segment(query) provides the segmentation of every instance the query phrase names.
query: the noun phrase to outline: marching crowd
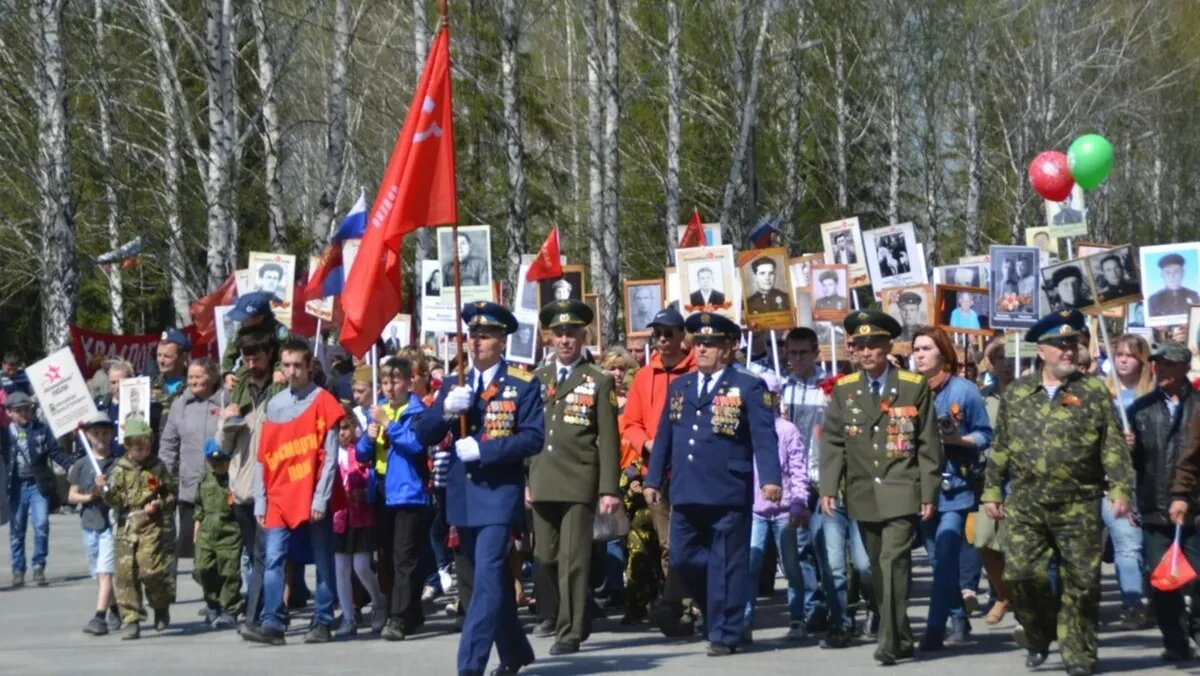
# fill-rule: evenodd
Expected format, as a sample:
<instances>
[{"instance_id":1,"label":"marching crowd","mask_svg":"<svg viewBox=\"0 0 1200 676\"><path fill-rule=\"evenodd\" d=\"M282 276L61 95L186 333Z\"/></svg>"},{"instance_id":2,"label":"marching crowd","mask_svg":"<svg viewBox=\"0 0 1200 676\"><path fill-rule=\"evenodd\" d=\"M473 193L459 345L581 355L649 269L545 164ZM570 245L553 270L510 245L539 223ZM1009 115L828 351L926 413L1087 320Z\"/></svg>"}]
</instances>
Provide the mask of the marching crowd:
<instances>
[{"instance_id":1,"label":"marching crowd","mask_svg":"<svg viewBox=\"0 0 1200 676\"><path fill-rule=\"evenodd\" d=\"M461 631L458 672L483 674L494 644L501 674L515 673L535 660L518 618L518 607L537 608L536 636L553 637L552 656L576 653L605 609L620 609L625 626L648 622L667 636L701 635L716 658L752 642L760 580L774 581L775 560L787 581L788 641L814 639L831 651L872 639L883 665L971 642L973 615L992 626L1014 612L1027 667L1038 667L1057 641L1068 673L1083 676L1096 670L1103 531L1112 545L1126 629L1158 624L1167 662L1192 660L1200 619L1194 584L1166 593L1147 584L1147 574L1177 540L1192 567L1200 568L1195 519L1200 461L1200 402L1187 378L1192 354L1178 342L1151 347L1136 334L1114 340L1113 353L1094 360L1084 319L1076 310L1050 314L1025 334L1038 358L1019 374L1002 338L966 353L939 327L915 330L909 359L891 354L900 324L877 310L852 311L845 321L847 360L832 374L821 367L817 334L803 326L779 335L780 370L738 354L741 329L720 315L663 310L654 315L648 363L618 347L593 356L584 347L593 310L577 300L553 301L538 316L553 352L534 370L504 360L504 339L518 328L512 313L496 303L464 305L467 364L441 363L426 346L403 347L370 363L344 356L323 367L310 345L274 320L267 297L243 295L229 316L242 323L223 359L187 359L189 340L174 328L162 332L147 416L117 419L120 380L138 375L125 361L105 362L94 380L100 413L83 426L87 444L52 437L14 354L4 358L0 446L12 557L12 586L45 585L50 513L61 497L53 464L65 472L98 597L84 632L138 639L144 622L161 631L170 624L179 560L188 558L203 593L204 622L214 629L237 629L244 641L281 645L294 611L314 601L305 643L319 643L368 630L394 642L420 631L435 599L445 597ZM926 629L918 641L908 623L912 550L922 545L933 569ZM987 577L991 605L981 607L981 578ZM315 566L315 590L304 581L308 565ZM26 538L32 525L34 552L27 563Z\"/></svg>"}]
</instances>

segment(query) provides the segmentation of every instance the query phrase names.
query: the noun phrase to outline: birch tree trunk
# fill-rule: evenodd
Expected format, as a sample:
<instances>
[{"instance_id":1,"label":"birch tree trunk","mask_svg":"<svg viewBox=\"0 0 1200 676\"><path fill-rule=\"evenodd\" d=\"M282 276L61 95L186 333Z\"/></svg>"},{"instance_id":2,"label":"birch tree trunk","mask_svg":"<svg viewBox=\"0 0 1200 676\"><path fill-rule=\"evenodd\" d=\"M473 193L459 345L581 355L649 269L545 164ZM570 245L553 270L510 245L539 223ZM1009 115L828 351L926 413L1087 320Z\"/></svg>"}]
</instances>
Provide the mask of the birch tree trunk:
<instances>
[{"instance_id":1,"label":"birch tree trunk","mask_svg":"<svg viewBox=\"0 0 1200 676\"><path fill-rule=\"evenodd\" d=\"M786 193L780 215L782 242L784 246L790 245L798 233L793 225L798 205L803 199L806 188L803 175L799 167L801 136L801 116L806 86L804 62L801 52L807 45L806 36L807 28L804 1L796 2L796 30L788 63L791 80L787 92L787 113L785 123L786 147L784 153L785 181Z\"/></svg>"},{"instance_id":2,"label":"birch tree trunk","mask_svg":"<svg viewBox=\"0 0 1200 676\"><path fill-rule=\"evenodd\" d=\"M978 254L981 241L980 222L980 199L982 179L982 167L980 147L979 120L979 76L976 61L978 56L973 38L969 38L967 47L966 116L965 132L967 188L965 207L965 222L964 253L969 256Z\"/></svg>"},{"instance_id":3,"label":"birch tree trunk","mask_svg":"<svg viewBox=\"0 0 1200 676\"><path fill-rule=\"evenodd\" d=\"M110 170L102 172L103 198L105 206L105 226L110 250L114 250L120 246L118 197L114 178L111 170L114 164L111 113L112 102L110 85L108 77L107 48L106 44L108 29L106 22L104 0L93 0L93 43L94 55L97 65L93 74L96 93L97 119L100 141L100 165ZM123 334L123 290L122 265L111 265L107 273L111 333Z\"/></svg>"},{"instance_id":4,"label":"birch tree trunk","mask_svg":"<svg viewBox=\"0 0 1200 676\"><path fill-rule=\"evenodd\" d=\"M581 232L580 208L582 203L582 182L580 174L580 149L578 124L569 124L570 139L569 156L572 197L570 210L572 231ZM567 105L568 119L573 120L577 118L577 99L575 95L576 70L575 65L576 52L575 43L575 20L569 4L563 3L566 43L566 67L568 88Z\"/></svg>"},{"instance_id":5,"label":"birch tree trunk","mask_svg":"<svg viewBox=\"0 0 1200 676\"><path fill-rule=\"evenodd\" d=\"M426 0L409 0L412 12L412 29L415 76L414 83L418 82L423 70L428 50L428 38L426 18ZM429 228L422 227L417 230L415 243L414 268L414 293L423 288L424 281L421 277L422 266L420 262L429 259L432 243L432 236Z\"/></svg>"},{"instance_id":6,"label":"birch tree trunk","mask_svg":"<svg viewBox=\"0 0 1200 676\"><path fill-rule=\"evenodd\" d=\"M521 11L517 0L504 0L501 17L501 92L505 133L505 160L508 190L506 231L507 273L504 288L504 300L507 305L511 301L517 283L522 254L525 249L526 225L526 180L524 168L524 143L519 96L518 45L520 34Z\"/></svg>"},{"instance_id":7,"label":"birch tree trunk","mask_svg":"<svg viewBox=\"0 0 1200 676\"><path fill-rule=\"evenodd\" d=\"M336 210L344 179L348 123L347 86L348 61L351 43L351 12L348 0L334 0L334 17L332 33L332 51L330 59L330 74L326 94L327 115L325 164L322 191L318 201L318 211L310 227L311 236L314 250L325 246L329 239L333 224L337 217Z\"/></svg>"},{"instance_id":8,"label":"birch tree trunk","mask_svg":"<svg viewBox=\"0 0 1200 676\"><path fill-rule=\"evenodd\" d=\"M264 154L264 180L267 203L267 220L269 245L272 251L281 253L287 251L287 242L284 203L284 194L280 177L280 155L282 151L282 131L277 99L276 53L264 14L263 7L265 0L250 0L249 4L251 12L258 63L258 81L261 100L261 110L263 127L261 136ZM315 254L324 246L324 237L314 237L312 244Z\"/></svg>"},{"instance_id":9,"label":"birch tree trunk","mask_svg":"<svg viewBox=\"0 0 1200 676\"><path fill-rule=\"evenodd\" d=\"M761 68L762 52L768 32L774 0L765 0L762 5L760 21L749 68L749 76L738 114L737 135L732 153L732 161L725 185L720 216L722 227L730 232L730 241L736 245L744 240L741 223L732 218L735 198L742 175L756 114L756 97Z\"/></svg>"},{"instance_id":10,"label":"birch tree trunk","mask_svg":"<svg viewBox=\"0 0 1200 676\"><path fill-rule=\"evenodd\" d=\"M840 218L848 216L848 132L847 128L849 115L846 99L846 68L843 30L839 19L835 19L834 47L835 129L835 177L837 205Z\"/></svg>"},{"instance_id":11,"label":"birch tree trunk","mask_svg":"<svg viewBox=\"0 0 1200 676\"><path fill-rule=\"evenodd\" d=\"M598 0L582 0L582 19L587 45L588 152L589 202L588 226L590 275L592 289L604 288L605 269L604 232L604 165L603 161L604 143L603 57L598 32Z\"/></svg>"},{"instance_id":12,"label":"birch tree trunk","mask_svg":"<svg viewBox=\"0 0 1200 676\"><path fill-rule=\"evenodd\" d=\"M617 321L622 308L619 290L621 286L621 244L619 238L619 132L621 104L619 75L620 31L620 0L606 0L605 63L605 74L604 183L604 258L604 283L596 289L602 301L603 322L599 325L606 328L605 344L613 344L623 335L623 323Z\"/></svg>"},{"instance_id":13,"label":"birch tree trunk","mask_svg":"<svg viewBox=\"0 0 1200 676\"><path fill-rule=\"evenodd\" d=\"M42 232L40 271L40 299L42 314L43 345L47 354L69 343L69 326L75 319L80 274L76 261L76 229L71 191L71 169L68 151L67 67L64 40L63 18L67 0L33 0L29 6L35 49L32 78L37 131L36 149L37 163L36 177L39 196L38 222Z\"/></svg>"},{"instance_id":14,"label":"birch tree trunk","mask_svg":"<svg viewBox=\"0 0 1200 676\"><path fill-rule=\"evenodd\" d=\"M237 260L237 242L235 218L232 195L236 131L236 111L234 72L234 21L232 0L206 0L206 34L207 64L206 73L209 141L207 156L207 168L204 176L207 216L208 248L207 252L208 288L213 289L223 282L233 270Z\"/></svg>"},{"instance_id":15,"label":"birch tree trunk","mask_svg":"<svg viewBox=\"0 0 1200 676\"><path fill-rule=\"evenodd\" d=\"M666 264L671 266L673 259L673 253L678 243L678 238L675 233L680 224L680 203L681 93L679 44L680 32L680 14L677 0L668 0L666 8L667 18L667 124L666 151L665 204L665 222Z\"/></svg>"}]
</instances>

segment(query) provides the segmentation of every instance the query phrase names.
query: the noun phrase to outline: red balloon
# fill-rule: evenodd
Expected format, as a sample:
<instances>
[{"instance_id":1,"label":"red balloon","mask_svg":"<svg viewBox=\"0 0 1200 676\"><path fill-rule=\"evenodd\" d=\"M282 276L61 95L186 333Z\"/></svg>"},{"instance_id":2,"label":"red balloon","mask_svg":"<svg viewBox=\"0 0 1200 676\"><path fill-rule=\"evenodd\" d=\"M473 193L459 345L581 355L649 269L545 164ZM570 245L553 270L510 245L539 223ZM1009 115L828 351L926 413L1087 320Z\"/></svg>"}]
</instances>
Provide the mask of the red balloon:
<instances>
[{"instance_id":1,"label":"red balloon","mask_svg":"<svg viewBox=\"0 0 1200 676\"><path fill-rule=\"evenodd\" d=\"M1074 181L1070 172L1066 155L1057 151L1045 151L1036 156L1031 163L1029 169L1029 177L1031 185L1036 192L1047 200L1057 202L1067 200L1074 185Z\"/></svg>"}]
</instances>

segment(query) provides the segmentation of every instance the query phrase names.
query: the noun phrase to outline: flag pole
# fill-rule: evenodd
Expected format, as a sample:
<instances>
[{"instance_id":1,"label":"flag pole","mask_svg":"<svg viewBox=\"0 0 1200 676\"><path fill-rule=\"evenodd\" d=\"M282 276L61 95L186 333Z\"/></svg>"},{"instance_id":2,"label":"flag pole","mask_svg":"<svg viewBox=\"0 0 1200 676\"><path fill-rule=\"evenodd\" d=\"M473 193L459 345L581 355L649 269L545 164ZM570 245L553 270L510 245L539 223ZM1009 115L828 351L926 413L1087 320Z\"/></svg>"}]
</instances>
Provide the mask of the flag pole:
<instances>
[{"instance_id":1,"label":"flag pole","mask_svg":"<svg viewBox=\"0 0 1200 676\"><path fill-rule=\"evenodd\" d=\"M451 225L452 231L452 262L454 281L455 316L456 330L456 352L458 385L463 386L466 381L464 352L463 345L462 308L462 295L460 273L460 261L457 243L458 235L458 224L456 219ZM439 0L440 25L442 30L448 30L447 0ZM460 438L465 438L467 434L467 422L465 414L459 414L459 421Z\"/></svg>"}]
</instances>

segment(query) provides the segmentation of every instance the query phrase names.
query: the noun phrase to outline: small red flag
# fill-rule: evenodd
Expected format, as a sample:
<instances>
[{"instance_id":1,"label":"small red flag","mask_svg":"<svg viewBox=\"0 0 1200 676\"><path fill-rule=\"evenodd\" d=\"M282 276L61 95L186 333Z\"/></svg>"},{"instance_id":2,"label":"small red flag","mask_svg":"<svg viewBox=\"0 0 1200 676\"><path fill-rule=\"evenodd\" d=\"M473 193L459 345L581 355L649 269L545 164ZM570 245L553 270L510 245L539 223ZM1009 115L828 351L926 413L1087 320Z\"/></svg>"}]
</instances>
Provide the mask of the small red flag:
<instances>
[{"instance_id":1,"label":"small red flag","mask_svg":"<svg viewBox=\"0 0 1200 676\"><path fill-rule=\"evenodd\" d=\"M457 211L452 114L452 99L448 28L442 27L435 38L405 120L384 173L359 251L343 288L342 302L345 315L340 342L352 354L362 356L379 337L387 323L401 311L401 248L404 236L420 227L457 222Z\"/></svg>"},{"instance_id":2,"label":"small red flag","mask_svg":"<svg viewBox=\"0 0 1200 676\"><path fill-rule=\"evenodd\" d=\"M206 343L216 340L215 307L223 305L232 305L236 296L235 276L231 274L217 289L205 296L189 303L189 313L192 318L197 338L193 343Z\"/></svg>"},{"instance_id":3,"label":"small red flag","mask_svg":"<svg viewBox=\"0 0 1200 676\"><path fill-rule=\"evenodd\" d=\"M555 279L563 276L560 253L559 238L557 225L551 231L542 246L537 257L530 266L526 274L526 281L532 282L547 279Z\"/></svg>"},{"instance_id":4,"label":"small red flag","mask_svg":"<svg viewBox=\"0 0 1200 676\"><path fill-rule=\"evenodd\" d=\"M705 246L707 240L704 232L700 214L698 210L694 210L692 215L689 220L679 243L678 248L688 248Z\"/></svg>"}]
</instances>

